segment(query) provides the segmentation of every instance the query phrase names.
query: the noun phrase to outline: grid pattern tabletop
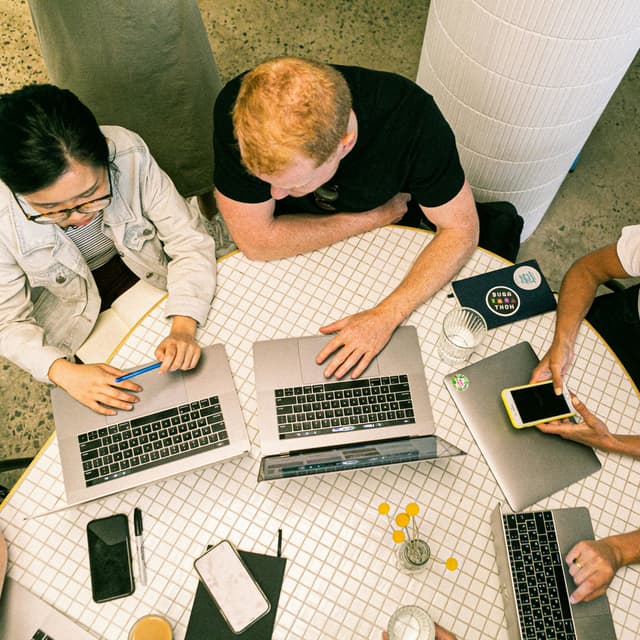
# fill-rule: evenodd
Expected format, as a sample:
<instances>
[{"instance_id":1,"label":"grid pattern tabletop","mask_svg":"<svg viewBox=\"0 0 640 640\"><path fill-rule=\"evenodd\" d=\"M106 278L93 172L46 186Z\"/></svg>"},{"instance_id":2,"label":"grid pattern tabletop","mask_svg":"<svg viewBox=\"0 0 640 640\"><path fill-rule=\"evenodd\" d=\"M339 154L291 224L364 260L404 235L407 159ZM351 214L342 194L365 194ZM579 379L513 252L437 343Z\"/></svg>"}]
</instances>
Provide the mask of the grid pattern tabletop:
<instances>
[{"instance_id":1,"label":"grid pattern tabletop","mask_svg":"<svg viewBox=\"0 0 640 640\"><path fill-rule=\"evenodd\" d=\"M10 545L9 575L105 639L124 639L135 618L154 611L168 616L178 640L184 637L198 580L191 563L210 544L228 537L239 549L275 554L277 531L283 529L283 555L288 558L273 638L379 639L392 612L401 605L420 604L432 617L464 639L506 638L503 608L489 525L489 512L504 497L444 386L443 377L452 369L438 359L435 347L443 315L456 304L447 286L406 320L417 327L438 434L468 453L456 458L261 483L257 483L259 443L251 345L256 340L315 334L322 325L374 305L399 283L420 251L433 237L427 232L388 226L311 253L269 263L251 262L238 252L218 262L218 290L207 322L198 335L201 344L225 343L252 445L249 456L38 518L24 519L65 505L57 441L53 437L0 512L0 524ZM114 513L131 513L136 505L145 513L145 545L148 567L148 586L137 585L133 596L100 605L92 602L85 531L88 520ZM640 528L637 494L640 483L640 465L620 456L600 454L601 471L536 504L541 508L587 505L598 537ZM591 409L618 432L631 433L640 420L639 396L612 355L589 327L582 325L568 384ZM376 509L383 500L399 511L412 500L421 506L420 527L436 558L457 557L459 569L448 572L443 563L431 560L427 571L411 577L399 571L388 522ZM491 330L472 362L527 339L540 357L551 343L554 315L550 313ZM620 570L608 592L619 640L633 640L640 628L640 579L637 567ZM153 359L154 348L169 329L160 304L133 330L112 363L128 368ZM505 266L502 260L479 249L458 276L464 277Z\"/></svg>"}]
</instances>

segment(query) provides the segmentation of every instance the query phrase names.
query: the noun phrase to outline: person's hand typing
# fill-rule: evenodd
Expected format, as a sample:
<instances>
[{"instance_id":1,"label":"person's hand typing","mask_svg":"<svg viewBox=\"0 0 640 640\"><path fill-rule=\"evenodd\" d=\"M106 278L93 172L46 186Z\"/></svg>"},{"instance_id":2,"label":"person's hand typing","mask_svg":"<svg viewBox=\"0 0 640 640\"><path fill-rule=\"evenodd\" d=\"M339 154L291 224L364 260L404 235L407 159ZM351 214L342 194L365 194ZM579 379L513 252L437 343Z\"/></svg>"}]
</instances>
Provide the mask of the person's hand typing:
<instances>
[{"instance_id":1,"label":"person's hand typing","mask_svg":"<svg viewBox=\"0 0 640 640\"><path fill-rule=\"evenodd\" d=\"M114 379L124 374L122 370L106 364L76 364L60 358L51 365L48 374L50 380L64 390L81 403L100 414L107 415L116 415L116 409L131 410L138 400L137 396L126 391L140 392L143 388L131 380L124 381L116 384Z\"/></svg>"},{"instance_id":2,"label":"person's hand typing","mask_svg":"<svg viewBox=\"0 0 640 640\"><path fill-rule=\"evenodd\" d=\"M194 368L198 363L201 353L201 348L195 340L196 321L189 317L183 316L174 316L170 334L159 344L155 351L154 355L162 364L159 371L163 373L167 371L186 370Z\"/></svg>"},{"instance_id":3,"label":"person's hand typing","mask_svg":"<svg viewBox=\"0 0 640 640\"><path fill-rule=\"evenodd\" d=\"M321 365L331 354L335 354L324 370L324 375L328 378L334 375L338 378L344 377L350 370L352 379L360 376L375 356L379 353L389 340L397 325L396 321L384 311L377 306L372 309L357 313L320 328L321 333L337 333L317 355L316 362Z\"/></svg>"},{"instance_id":4,"label":"person's hand typing","mask_svg":"<svg viewBox=\"0 0 640 640\"><path fill-rule=\"evenodd\" d=\"M603 594L606 590L621 564L616 552L616 546L605 538L598 541L582 541L576 544L569 552L566 557L566 561L569 566L569 571L572 576L577 588L570 596L570 602L575 603L583 601L588 602Z\"/></svg>"}]
</instances>

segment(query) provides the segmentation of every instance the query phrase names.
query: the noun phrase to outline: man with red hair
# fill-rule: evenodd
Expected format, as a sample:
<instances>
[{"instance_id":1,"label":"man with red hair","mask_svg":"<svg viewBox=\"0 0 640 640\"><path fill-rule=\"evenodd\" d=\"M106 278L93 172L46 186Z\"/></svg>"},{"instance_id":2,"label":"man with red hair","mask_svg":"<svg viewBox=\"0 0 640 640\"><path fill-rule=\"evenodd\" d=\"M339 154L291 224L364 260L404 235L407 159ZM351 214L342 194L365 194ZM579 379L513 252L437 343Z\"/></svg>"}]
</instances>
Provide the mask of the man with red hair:
<instances>
[{"instance_id":1,"label":"man with red hair","mask_svg":"<svg viewBox=\"0 0 640 640\"><path fill-rule=\"evenodd\" d=\"M320 328L322 332L336 334L317 357L318 364L335 354L325 369L326 377L359 376L404 319L452 278L473 253L478 241L478 219L473 196L459 161L453 134L431 97L413 82L394 74L353 67L329 65L291 57L273 59L230 81L218 96L214 112L215 191L218 207L237 246L252 260L272 260L318 249L338 241L395 222L416 226L424 215L436 228L436 236L422 251L400 285L375 306Z\"/></svg>"}]
</instances>

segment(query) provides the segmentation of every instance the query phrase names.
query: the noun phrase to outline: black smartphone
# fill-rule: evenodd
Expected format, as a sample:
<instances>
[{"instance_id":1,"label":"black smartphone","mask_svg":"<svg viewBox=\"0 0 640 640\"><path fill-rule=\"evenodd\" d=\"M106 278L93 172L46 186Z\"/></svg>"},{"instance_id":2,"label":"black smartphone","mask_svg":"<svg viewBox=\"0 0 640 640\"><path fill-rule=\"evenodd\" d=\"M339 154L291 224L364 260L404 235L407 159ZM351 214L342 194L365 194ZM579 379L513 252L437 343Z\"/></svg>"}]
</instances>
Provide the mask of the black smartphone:
<instances>
[{"instance_id":1,"label":"black smartphone","mask_svg":"<svg viewBox=\"0 0 640 640\"><path fill-rule=\"evenodd\" d=\"M111 516L90 521L87 526L87 535L93 600L98 603L133 594L134 588L128 519L125 514L116 514Z\"/></svg>"}]
</instances>

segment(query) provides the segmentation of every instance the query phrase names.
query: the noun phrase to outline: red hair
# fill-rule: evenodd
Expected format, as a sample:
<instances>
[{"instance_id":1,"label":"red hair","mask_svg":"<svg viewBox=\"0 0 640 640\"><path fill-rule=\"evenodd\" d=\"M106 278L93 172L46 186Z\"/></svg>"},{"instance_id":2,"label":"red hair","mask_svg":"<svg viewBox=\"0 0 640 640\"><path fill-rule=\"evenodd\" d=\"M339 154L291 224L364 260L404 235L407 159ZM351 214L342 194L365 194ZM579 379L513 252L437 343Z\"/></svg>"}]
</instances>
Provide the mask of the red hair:
<instances>
[{"instance_id":1,"label":"red hair","mask_svg":"<svg viewBox=\"0 0 640 640\"><path fill-rule=\"evenodd\" d=\"M281 57L260 64L243 77L232 115L235 136L238 141L243 165L254 175L274 175L287 169L296 155L304 155L315 161L317 166L323 164L336 150L347 129L352 104L350 90L343 76L331 66L299 58Z\"/></svg>"}]
</instances>

